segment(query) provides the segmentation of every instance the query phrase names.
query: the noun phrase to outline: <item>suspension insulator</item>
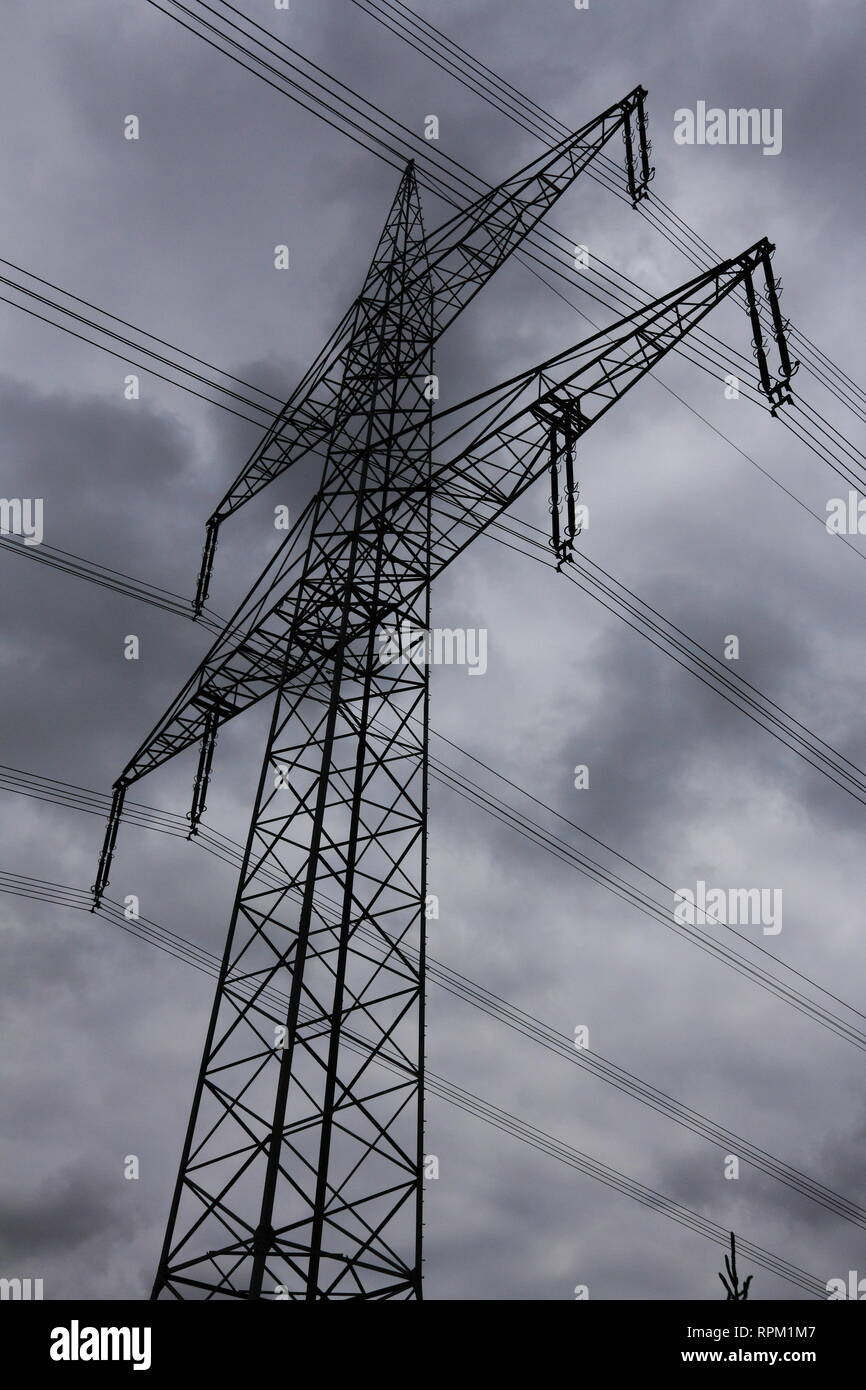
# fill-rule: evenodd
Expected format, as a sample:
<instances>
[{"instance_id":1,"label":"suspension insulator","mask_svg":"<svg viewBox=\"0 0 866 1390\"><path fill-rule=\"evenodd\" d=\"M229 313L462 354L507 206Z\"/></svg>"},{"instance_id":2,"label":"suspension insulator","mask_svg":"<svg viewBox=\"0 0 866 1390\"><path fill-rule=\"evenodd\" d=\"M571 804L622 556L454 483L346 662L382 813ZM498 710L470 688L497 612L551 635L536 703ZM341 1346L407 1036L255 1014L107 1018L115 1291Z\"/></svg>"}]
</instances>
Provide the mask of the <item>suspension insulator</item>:
<instances>
[{"instance_id":1,"label":"suspension insulator","mask_svg":"<svg viewBox=\"0 0 866 1390\"><path fill-rule=\"evenodd\" d=\"M188 839L197 834L201 818L206 808L206 800L219 724L219 716L217 708L211 707L206 713L198 766L194 784L191 808L187 818L191 824Z\"/></svg>"},{"instance_id":2,"label":"suspension insulator","mask_svg":"<svg viewBox=\"0 0 866 1390\"><path fill-rule=\"evenodd\" d=\"M97 910L101 905L102 898L109 881L111 866L122 812L126 789L126 783L120 782L115 786L98 867L96 882L92 885L93 901L91 911Z\"/></svg>"},{"instance_id":3,"label":"suspension insulator","mask_svg":"<svg viewBox=\"0 0 866 1390\"><path fill-rule=\"evenodd\" d=\"M550 545L556 556L558 570L572 558L575 539L578 533L575 503L579 490L574 475L575 448L579 430L574 427L579 415L576 405L570 404L561 415L550 421L549 433L551 493L550 497L551 529Z\"/></svg>"}]
</instances>

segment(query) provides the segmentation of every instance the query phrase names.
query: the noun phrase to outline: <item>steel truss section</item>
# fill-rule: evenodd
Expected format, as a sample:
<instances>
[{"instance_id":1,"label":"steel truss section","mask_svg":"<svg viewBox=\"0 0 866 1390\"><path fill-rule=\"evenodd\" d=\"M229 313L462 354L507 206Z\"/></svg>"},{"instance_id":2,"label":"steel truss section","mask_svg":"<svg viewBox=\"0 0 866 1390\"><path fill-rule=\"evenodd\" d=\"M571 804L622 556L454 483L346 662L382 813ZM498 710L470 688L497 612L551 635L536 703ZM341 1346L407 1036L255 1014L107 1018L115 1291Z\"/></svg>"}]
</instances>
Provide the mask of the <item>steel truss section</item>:
<instances>
[{"instance_id":1,"label":"steel truss section","mask_svg":"<svg viewBox=\"0 0 866 1390\"><path fill-rule=\"evenodd\" d=\"M552 545L559 568L570 560L577 533L575 461L583 436L726 298L742 299L749 317L760 385L774 413L790 399L791 361L766 239L533 368L434 415L433 347L443 331L616 130L622 129L635 202L651 177L641 88L426 238L414 165L406 168L359 297L239 482L229 512L302 453L326 441L322 484L234 617L117 781L94 889L97 907L108 883L126 788L185 749L201 744L189 824L193 836L204 812L216 740L222 724L269 695L275 704L153 1296L178 1298L331 1300L421 1297L430 582L546 473L550 479ZM776 353L765 339L755 280L762 275ZM637 116L639 172L630 121Z\"/></svg>"},{"instance_id":2,"label":"steel truss section","mask_svg":"<svg viewBox=\"0 0 866 1390\"><path fill-rule=\"evenodd\" d=\"M317 651L322 659L301 689L279 687L253 817L155 1291L181 1297L327 1299L420 1298L427 762L429 667L413 650L396 652L371 622L384 602L417 635L429 627L432 299L430 281L417 271L423 232L414 168L405 175L358 301L340 397L340 425L333 430L286 653ZM394 495L409 494L387 527L379 520ZM273 990L289 995L286 1013L274 1010ZM334 556L333 537L350 536L349 548Z\"/></svg>"}]
</instances>

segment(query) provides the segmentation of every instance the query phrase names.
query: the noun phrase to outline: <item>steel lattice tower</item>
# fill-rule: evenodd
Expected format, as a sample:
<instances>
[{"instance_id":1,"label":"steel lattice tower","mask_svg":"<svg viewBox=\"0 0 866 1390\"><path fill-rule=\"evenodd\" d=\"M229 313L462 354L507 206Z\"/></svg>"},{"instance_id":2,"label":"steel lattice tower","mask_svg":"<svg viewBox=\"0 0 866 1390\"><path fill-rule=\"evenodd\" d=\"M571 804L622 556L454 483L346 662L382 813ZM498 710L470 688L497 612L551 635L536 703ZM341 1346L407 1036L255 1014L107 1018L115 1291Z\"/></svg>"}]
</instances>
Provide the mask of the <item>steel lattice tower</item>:
<instances>
[{"instance_id":1,"label":"steel lattice tower","mask_svg":"<svg viewBox=\"0 0 866 1390\"><path fill-rule=\"evenodd\" d=\"M636 206L652 177L641 87L425 236L414 166L407 167L358 297L210 518L194 608L203 611L220 524L306 453L326 452L321 484L276 556L117 781L94 890L97 908L108 884L126 789L188 748L201 745L189 823L195 835L203 812L217 733L221 725L271 694L275 704L153 1297L323 1300L421 1297L421 1261L430 583L543 476L550 478L551 538L558 569L570 562L577 533L575 457L582 436L724 300L738 294L751 322L760 385L774 413L790 399L791 363L766 238L526 372L434 415L433 345L617 132L623 134L629 190ZM778 348L779 378L770 376L766 328ZM759 304L754 277L764 278L766 308Z\"/></svg>"},{"instance_id":2,"label":"steel lattice tower","mask_svg":"<svg viewBox=\"0 0 866 1390\"><path fill-rule=\"evenodd\" d=\"M420 1292L420 1242L426 861L428 666L423 661L386 662L372 617L385 601L419 634L429 627L430 499L414 491L429 477L431 456L432 294L422 264L424 235L414 166L408 166L356 305L338 409L342 423L331 436L286 657L287 671L297 651L314 657L314 671L298 689L287 681L278 693L156 1289L183 1282L219 1293L317 1298L418 1296ZM409 487L417 499L397 511L387 529L376 521L397 491ZM334 558L333 539L352 535L349 552ZM262 886L261 870L271 868L282 881L279 887ZM289 995L287 1014L269 995L278 986ZM258 1225L248 1222L251 1201L260 1201ZM374 1065L387 1056L394 1072Z\"/></svg>"}]
</instances>

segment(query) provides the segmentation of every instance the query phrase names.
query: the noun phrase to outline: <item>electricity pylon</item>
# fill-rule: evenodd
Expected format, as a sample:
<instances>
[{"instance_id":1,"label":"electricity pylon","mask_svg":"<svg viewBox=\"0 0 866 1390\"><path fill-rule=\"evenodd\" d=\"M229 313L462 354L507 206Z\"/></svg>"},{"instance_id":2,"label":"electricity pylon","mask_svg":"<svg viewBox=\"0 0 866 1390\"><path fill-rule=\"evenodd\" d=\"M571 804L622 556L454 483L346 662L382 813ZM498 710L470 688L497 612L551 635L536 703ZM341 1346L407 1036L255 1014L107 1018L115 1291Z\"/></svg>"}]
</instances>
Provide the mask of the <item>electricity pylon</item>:
<instances>
[{"instance_id":1,"label":"electricity pylon","mask_svg":"<svg viewBox=\"0 0 866 1390\"><path fill-rule=\"evenodd\" d=\"M226 946L153 1296L314 1299L420 1297L423 1146L424 961L429 665L424 654L432 580L545 472L550 475L553 547L559 564L567 563L576 537L574 460L577 440L720 302L742 287L749 307L761 385L775 410L789 398L790 362L765 240L556 357L458 406L432 414L433 345L440 334L588 162L576 153L623 127L635 201L650 178L641 89L538 162L425 239L413 165L405 173L363 287L352 310L234 486L219 521L308 449L326 448L322 484L281 549L194 675L118 779L94 892L97 904L107 884L126 787L188 747L202 745L190 817L193 834L204 809L216 735L222 724L270 693L276 699ZM778 380L771 379L753 277L762 270L780 363ZM406 638L397 660L382 660L382 628ZM216 534L210 525L197 601L203 602ZM643 177L636 182L630 119L637 112ZM440 459L431 460L433 425Z\"/></svg>"}]
</instances>

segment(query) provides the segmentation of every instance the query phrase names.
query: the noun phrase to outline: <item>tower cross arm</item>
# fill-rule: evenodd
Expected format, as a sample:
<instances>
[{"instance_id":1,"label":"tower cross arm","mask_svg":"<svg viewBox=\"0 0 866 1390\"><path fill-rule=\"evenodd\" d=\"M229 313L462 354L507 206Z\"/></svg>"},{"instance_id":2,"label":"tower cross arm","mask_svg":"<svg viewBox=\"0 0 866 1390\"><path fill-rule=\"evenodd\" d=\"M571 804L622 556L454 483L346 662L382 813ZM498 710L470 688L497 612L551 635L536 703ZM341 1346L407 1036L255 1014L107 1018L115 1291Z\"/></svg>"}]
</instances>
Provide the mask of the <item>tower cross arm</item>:
<instances>
[{"instance_id":1,"label":"tower cross arm","mask_svg":"<svg viewBox=\"0 0 866 1390\"><path fill-rule=\"evenodd\" d=\"M514 503L547 470L551 475L551 509L568 501L557 480L579 438L727 298L743 286L751 323L759 386L773 414L791 399L790 380L799 365L789 357L771 264L774 246L764 237L739 255L712 268L555 357L438 415L440 457L451 446L460 445L447 461L434 466L432 478L439 532L434 548L437 573ZM756 277L763 280L763 290L776 330L772 335L778 360L775 380L770 374L770 351L757 309ZM559 559L567 558L554 543Z\"/></svg>"},{"instance_id":2,"label":"tower cross arm","mask_svg":"<svg viewBox=\"0 0 866 1390\"><path fill-rule=\"evenodd\" d=\"M551 504L556 496L553 478L568 450L720 303L744 286L748 306L756 305L755 279L761 275L774 322L781 324L771 263L773 246L765 239L543 363L434 416L440 439L428 484L392 490L379 516L371 517L364 545L375 546L384 530L397 536L407 517L432 493L433 517L431 576L436 577L549 469L551 476ZM247 623L241 636L232 638L239 625L229 626L127 766L117 784L127 786L200 741L209 725L221 724L273 692L281 682L309 680L314 665L325 675L338 650L325 629L315 627L312 616L296 611L300 580L296 578L270 606L260 602L257 619ZM760 383L773 412L790 399L790 379L797 367L789 358L783 331L774 335L779 368L774 381L769 368L770 350L761 333L760 317L750 311ZM334 531L330 560L337 567L345 549L359 538ZM400 616L385 605L370 611L366 624L385 625ZM558 559L565 560L568 537L566 513ZM356 641L361 628L352 628L346 642Z\"/></svg>"},{"instance_id":3,"label":"tower cross arm","mask_svg":"<svg viewBox=\"0 0 866 1390\"><path fill-rule=\"evenodd\" d=\"M428 276L432 288L434 342L459 315L617 133L624 132L627 184L635 206L646 193L652 174L646 124L645 89L639 86L494 188L487 189L473 203L459 210L420 245L415 261L406 268L410 290L414 281ZM363 289L264 435L208 520L194 607L200 613L208 593L220 525L304 455L321 449L333 428L341 426L341 386L347 349L361 313L368 331L375 329L377 280L381 272L380 258L374 256Z\"/></svg>"}]
</instances>

